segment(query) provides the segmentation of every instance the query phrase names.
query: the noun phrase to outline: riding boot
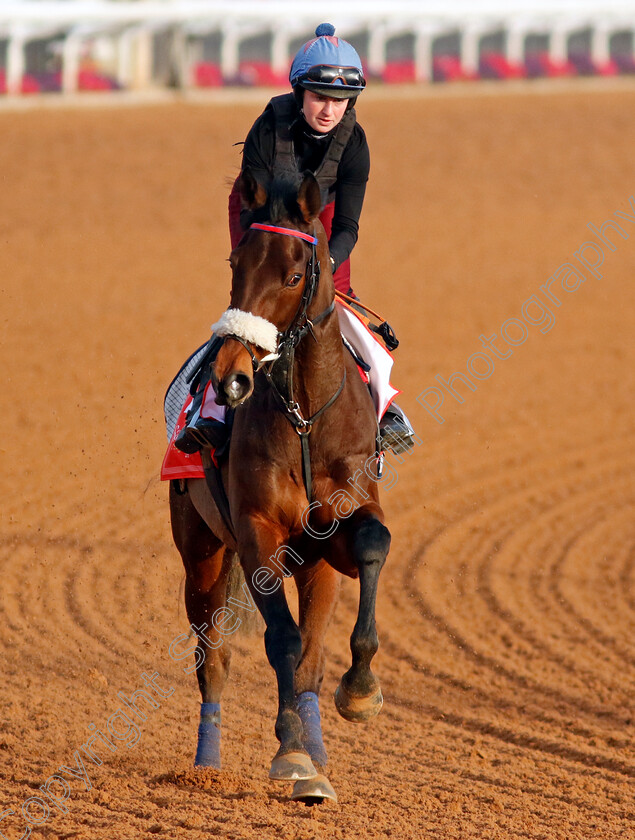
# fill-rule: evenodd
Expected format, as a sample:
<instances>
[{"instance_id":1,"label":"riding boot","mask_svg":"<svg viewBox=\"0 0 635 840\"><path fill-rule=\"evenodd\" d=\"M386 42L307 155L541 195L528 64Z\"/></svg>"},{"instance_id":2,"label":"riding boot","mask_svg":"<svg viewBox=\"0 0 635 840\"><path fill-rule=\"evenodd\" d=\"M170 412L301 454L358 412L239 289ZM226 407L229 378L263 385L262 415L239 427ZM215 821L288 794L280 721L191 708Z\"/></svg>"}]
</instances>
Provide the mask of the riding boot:
<instances>
[{"instance_id":1,"label":"riding boot","mask_svg":"<svg viewBox=\"0 0 635 840\"><path fill-rule=\"evenodd\" d=\"M413 447L415 442L415 433L408 419L402 409L393 401L386 410L379 424L381 443L381 447L383 451L391 450L397 454L404 453Z\"/></svg>"},{"instance_id":2,"label":"riding boot","mask_svg":"<svg viewBox=\"0 0 635 840\"><path fill-rule=\"evenodd\" d=\"M229 431L227 424L217 420L199 417L190 425L186 425L175 439L174 444L176 448L185 453L192 454L201 450L206 447L210 447L217 451L227 442Z\"/></svg>"},{"instance_id":3,"label":"riding boot","mask_svg":"<svg viewBox=\"0 0 635 840\"><path fill-rule=\"evenodd\" d=\"M199 370L193 378L193 385L195 389L192 402L188 412L186 425L177 436L174 441L175 447L186 454L192 454L206 447L210 447L216 450L220 449L227 441L230 433L230 429L227 424L216 419L200 417L200 415L209 382L211 378L211 367L222 344L222 339L213 335L201 364Z\"/></svg>"}]
</instances>

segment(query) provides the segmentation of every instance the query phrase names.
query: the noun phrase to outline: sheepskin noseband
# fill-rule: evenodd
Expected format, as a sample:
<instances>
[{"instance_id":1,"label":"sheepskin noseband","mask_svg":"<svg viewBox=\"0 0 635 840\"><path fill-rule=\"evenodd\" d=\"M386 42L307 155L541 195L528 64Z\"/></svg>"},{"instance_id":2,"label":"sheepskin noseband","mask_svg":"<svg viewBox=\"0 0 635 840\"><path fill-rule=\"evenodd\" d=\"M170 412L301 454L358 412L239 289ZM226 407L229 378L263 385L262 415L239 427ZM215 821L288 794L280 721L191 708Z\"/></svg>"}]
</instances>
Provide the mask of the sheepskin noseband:
<instances>
[{"instance_id":1,"label":"sheepskin noseband","mask_svg":"<svg viewBox=\"0 0 635 840\"><path fill-rule=\"evenodd\" d=\"M277 348L278 329L273 323L261 317L239 309L229 308L224 312L219 321L211 326L212 332L219 336L229 336L234 335L271 353L275 352Z\"/></svg>"}]
</instances>

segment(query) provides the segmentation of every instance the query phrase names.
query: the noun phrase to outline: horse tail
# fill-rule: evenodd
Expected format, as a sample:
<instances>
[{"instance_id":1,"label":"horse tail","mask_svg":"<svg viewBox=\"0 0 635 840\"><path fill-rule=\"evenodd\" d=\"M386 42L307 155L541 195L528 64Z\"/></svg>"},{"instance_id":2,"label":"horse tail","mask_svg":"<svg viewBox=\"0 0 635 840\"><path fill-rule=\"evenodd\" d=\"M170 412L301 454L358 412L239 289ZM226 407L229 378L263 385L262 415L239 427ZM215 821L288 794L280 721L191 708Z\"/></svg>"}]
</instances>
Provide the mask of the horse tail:
<instances>
[{"instance_id":1,"label":"horse tail","mask_svg":"<svg viewBox=\"0 0 635 840\"><path fill-rule=\"evenodd\" d=\"M241 622L238 631L239 635L248 636L263 634L264 622L249 592L238 554L234 552L232 556L226 592L226 602L237 615Z\"/></svg>"}]
</instances>

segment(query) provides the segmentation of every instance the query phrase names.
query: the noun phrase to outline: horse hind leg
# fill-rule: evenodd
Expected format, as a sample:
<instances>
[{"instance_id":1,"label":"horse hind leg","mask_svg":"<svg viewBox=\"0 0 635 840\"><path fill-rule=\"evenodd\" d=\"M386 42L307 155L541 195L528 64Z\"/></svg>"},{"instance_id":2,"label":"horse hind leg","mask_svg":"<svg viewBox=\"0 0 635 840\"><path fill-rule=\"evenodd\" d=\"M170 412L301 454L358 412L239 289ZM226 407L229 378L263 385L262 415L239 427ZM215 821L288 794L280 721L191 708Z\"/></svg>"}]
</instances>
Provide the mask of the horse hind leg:
<instances>
[{"instance_id":1,"label":"horse hind leg","mask_svg":"<svg viewBox=\"0 0 635 840\"><path fill-rule=\"evenodd\" d=\"M210 568L220 565L218 576L209 590L200 589L196 580L186 576L185 596L187 612L191 627L197 632L198 638L196 653L196 673L202 700L200 708L200 715L195 766L221 768L220 744L221 740L221 697L229 672L231 653L228 640L214 629L214 613L225 606L227 583L234 554L223 547L208 559Z\"/></svg>"},{"instance_id":2,"label":"horse hind leg","mask_svg":"<svg viewBox=\"0 0 635 840\"><path fill-rule=\"evenodd\" d=\"M213 618L216 611L226 606L227 585L234 556L211 531L196 511L187 493L180 495L171 489L170 498L173 536L183 561L186 573L185 592L186 609L191 628L198 636L194 665L188 666L184 671L191 674L195 669L201 695L200 718L195 766L221 768L220 750L221 696L229 672L230 652L226 638L213 629Z\"/></svg>"},{"instance_id":3,"label":"horse hind leg","mask_svg":"<svg viewBox=\"0 0 635 840\"><path fill-rule=\"evenodd\" d=\"M386 559L390 544L390 532L374 515L362 521L354 534L353 541L354 560L359 571L360 593L358 616L350 641L352 657L352 666L343 676L335 693L335 704L340 715L350 722L363 722L377 715L382 708L383 699L379 682L369 666L378 648L375 615L376 599L379 575Z\"/></svg>"}]
</instances>

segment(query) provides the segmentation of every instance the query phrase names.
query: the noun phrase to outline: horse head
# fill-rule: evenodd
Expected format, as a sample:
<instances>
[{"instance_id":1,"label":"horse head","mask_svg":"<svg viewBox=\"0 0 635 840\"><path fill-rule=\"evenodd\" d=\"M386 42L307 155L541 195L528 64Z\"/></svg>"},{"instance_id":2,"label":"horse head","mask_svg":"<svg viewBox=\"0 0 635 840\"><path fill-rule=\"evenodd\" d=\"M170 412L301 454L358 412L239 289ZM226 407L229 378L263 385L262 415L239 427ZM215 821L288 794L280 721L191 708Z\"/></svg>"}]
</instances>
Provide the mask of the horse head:
<instances>
[{"instance_id":1,"label":"horse head","mask_svg":"<svg viewBox=\"0 0 635 840\"><path fill-rule=\"evenodd\" d=\"M321 208L320 188L312 173L306 172L299 186L275 180L267 192L247 168L241 175L239 185L244 204L251 212L252 224L230 256L232 279L230 306L212 329L215 334L226 337L213 366L213 382L217 394L216 403L235 407L249 398L253 391L255 372L266 362L275 359L281 338L308 322L308 309L316 296L320 265L324 267L321 273L330 277L330 260L325 232L317 217ZM319 295L322 301L328 289L322 288Z\"/></svg>"}]
</instances>

